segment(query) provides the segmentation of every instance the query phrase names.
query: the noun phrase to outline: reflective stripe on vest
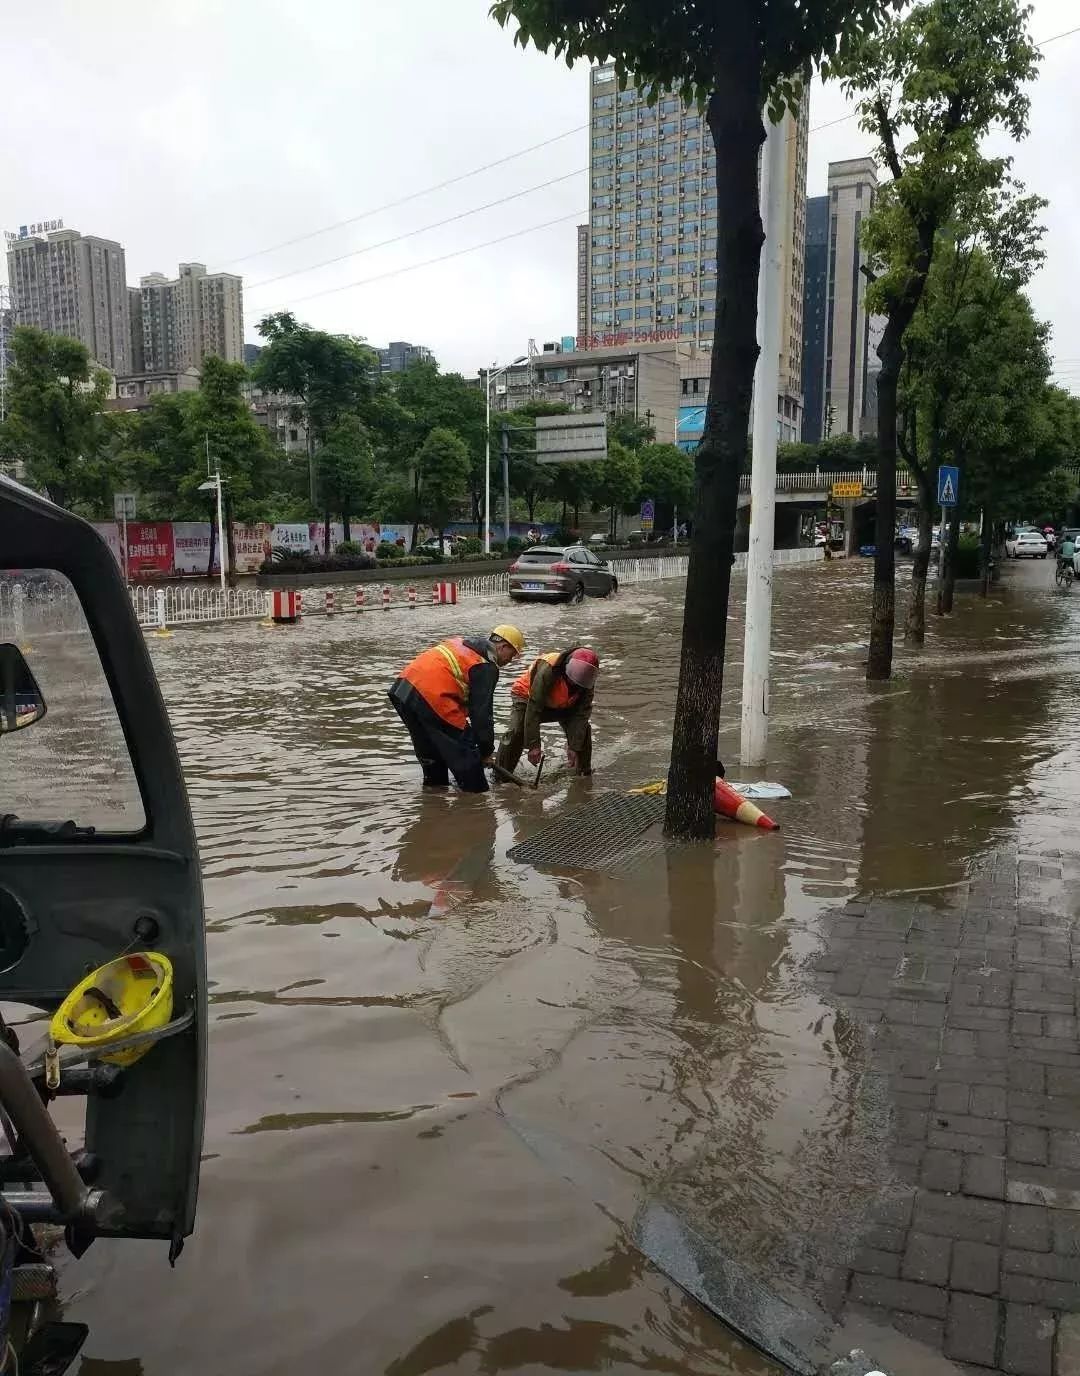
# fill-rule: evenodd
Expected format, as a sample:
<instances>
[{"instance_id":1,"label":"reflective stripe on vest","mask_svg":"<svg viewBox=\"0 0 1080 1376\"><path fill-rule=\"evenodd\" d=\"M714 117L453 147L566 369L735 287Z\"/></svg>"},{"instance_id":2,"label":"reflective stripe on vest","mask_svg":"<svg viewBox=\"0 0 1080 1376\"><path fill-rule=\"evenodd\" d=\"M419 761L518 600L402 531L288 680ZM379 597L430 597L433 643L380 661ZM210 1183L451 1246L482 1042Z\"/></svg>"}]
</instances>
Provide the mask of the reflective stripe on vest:
<instances>
[{"instance_id":1,"label":"reflective stripe on vest","mask_svg":"<svg viewBox=\"0 0 1080 1376\"><path fill-rule=\"evenodd\" d=\"M468 723L466 709L469 687L469 672L476 665L484 662L484 656L467 645L462 638L453 638L424 651L401 671L400 677L410 683L437 715L450 725L463 730Z\"/></svg>"},{"instance_id":2,"label":"reflective stripe on vest","mask_svg":"<svg viewBox=\"0 0 1080 1376\"><path fill-rule=\"evenodd\" d=\"M578 697L578 690L572 689L565 675L559 675L555 680L548 694L544 706L551 710L565 710L572 706ZM554 668L562 656L557 651L540 656L512 685L511 696L519 700L528 700L535 671L541 662L545 662Z\"/></svg>"}]
</instances>

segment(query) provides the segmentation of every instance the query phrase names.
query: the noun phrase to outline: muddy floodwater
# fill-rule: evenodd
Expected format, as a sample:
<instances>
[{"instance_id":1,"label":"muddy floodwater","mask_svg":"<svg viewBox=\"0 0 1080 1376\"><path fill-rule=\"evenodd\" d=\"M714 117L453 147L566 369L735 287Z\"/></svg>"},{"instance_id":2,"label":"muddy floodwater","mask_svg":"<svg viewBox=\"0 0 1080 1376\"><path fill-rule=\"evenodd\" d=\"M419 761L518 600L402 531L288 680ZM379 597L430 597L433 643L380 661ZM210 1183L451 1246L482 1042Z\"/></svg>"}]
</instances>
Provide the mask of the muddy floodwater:
<instances>
[{"instance_id":1,"label":"muddy floodwater","mask_svg":"<svg viewBox=\"0 0 1080 1376\"><path fill-rule=\"evenodd\" d=\"M679 847L619 876L534 871L505 859L507 848L594 793L628 789L664 776L677 671L683 582L647 584L581 607L513 609L533 652L589 642L604 658L595 714L595 778L573 781L560 772L557 728L539 792L503 787L484 798L420 793L418 768L384 691L401 664L443 634L475 632L509 616L502 600L307 621L295 630L244 624L186 630L152 645L190 789L205 877L211 986L209 1106L197 1231L172 1273L163 1246L101 1242L65 1274L68 1316L91 1325L81 1376L295 1376L299 1373L770 1373L778 1370L704 1312L633 1247L628 1226L643 1200L663 1200L739 1263L813 1294L820 1239L844 1227L844 1199L861 1183L874 1188L881 1123L855 1087L838 1020L808 974L827 911L864 892L945 895L1002 844L1033 834L1078 839L1068 771L1077 765L1080 597L1055 594L1048 564L1012 569L988 604L964 594L961 616L932 623L923 655L900 654L894 682L868 690L862 678L870 567L852 560L777 574L770 765L756 775L787 784L794 798L768 807L783 825L775 835L725 823L713 847ZM743 579L737 580L721 747L735 781Z\"/></svg>"}]
</instances>

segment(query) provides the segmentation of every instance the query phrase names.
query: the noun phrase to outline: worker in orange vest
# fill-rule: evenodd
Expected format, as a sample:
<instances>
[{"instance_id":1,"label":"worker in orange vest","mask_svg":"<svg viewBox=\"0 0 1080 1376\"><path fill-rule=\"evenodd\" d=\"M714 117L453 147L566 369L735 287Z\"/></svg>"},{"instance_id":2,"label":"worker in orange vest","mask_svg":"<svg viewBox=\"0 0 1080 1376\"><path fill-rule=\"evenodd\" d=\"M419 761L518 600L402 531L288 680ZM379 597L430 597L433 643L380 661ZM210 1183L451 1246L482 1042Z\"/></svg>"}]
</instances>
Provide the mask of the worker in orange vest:
<instances>
[{"instance_id":1,"label":"worker in orange vest","mask_svg":"<svg viewBox=\"0 0 1080 1376\"><path fill-rule=\"evenodd\" d=\"M592 760L591 716L594 686L600 663L595 650L581 647L572 647L564 651L542 654L512 685L510 723L500 746L496 762L503 769L513 771L525 749L531 764L538 765L542 754L540 732L541 723L559 722L566 736L568 765L582 775L590 775Z\"/></svg>"},{"instance_id":2,"label":"worker in orange vest","mask_svg":"<svg viewBox=\"0 0 1080 1376\"><path fill-rule=\"evenodd\" d=\"M408 731L422 769L424 786L447 787L450 773L464 792L483 792L489 789L484 769L494 762L493 698L500 671L524 650L525 639L519 628L505 624L496 626L487 638L451 638L419 654L404 668L387 693Z\"/></svg>"}]
</instances>

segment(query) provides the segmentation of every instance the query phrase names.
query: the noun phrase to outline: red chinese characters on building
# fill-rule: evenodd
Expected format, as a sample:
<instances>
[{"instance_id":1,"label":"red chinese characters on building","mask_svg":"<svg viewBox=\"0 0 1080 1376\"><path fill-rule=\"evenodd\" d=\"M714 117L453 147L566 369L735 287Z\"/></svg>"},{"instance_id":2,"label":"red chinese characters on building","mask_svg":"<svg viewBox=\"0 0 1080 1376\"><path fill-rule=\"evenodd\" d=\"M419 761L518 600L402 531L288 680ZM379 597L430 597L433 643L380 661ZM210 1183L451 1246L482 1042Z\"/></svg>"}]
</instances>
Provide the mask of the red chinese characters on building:
<instances>
[{"instance_id":1,"label":"red chinese characters on building","mask_svg":"<svg viewBox=\"0 0 1080 1376\"><path fill-rule=\"evenodd\" d=\"M150 523L129 523L127 529L128 551L128 577L168 574L174 567L174 549L172 524L168 522Z\"/></svg>"},{"instance_id":2,"label":"red chinese characters on building","mask_svg":"<svg viewBox=\"0 0 1080 1376\"><path fill-rule=\"evenodd\" d=\"M583 351L603 348L624 347L629 345L645 343L673 342L679 340L679 332L677 328L657 330L623 331L610 333L576 336L576 350Z\"/></svg>"}]
</instances>

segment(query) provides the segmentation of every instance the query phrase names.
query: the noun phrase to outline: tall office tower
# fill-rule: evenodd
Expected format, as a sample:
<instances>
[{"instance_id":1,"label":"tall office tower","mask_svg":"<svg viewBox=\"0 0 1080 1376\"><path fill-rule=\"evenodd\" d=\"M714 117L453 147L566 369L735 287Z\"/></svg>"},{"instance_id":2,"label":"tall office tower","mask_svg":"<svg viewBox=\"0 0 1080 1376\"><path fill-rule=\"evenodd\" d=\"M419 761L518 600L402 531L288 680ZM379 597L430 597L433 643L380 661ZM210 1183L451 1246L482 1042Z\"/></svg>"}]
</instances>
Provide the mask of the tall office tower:
<instances>
[{"instance_id":1,"label":"tall office tower","mask_svg":"<svg viewBox=\"0 0 1080 1376\"><path fill-rule=\"evenodd\" d=\"M865 310L866 277L862 270L868 259L861 242L862 224L874 206L877 190L876 164L870 157L830 163L828 180L829 226L826 296L826 317L822 423L822 434L862 434L869 414L875 413L876 398L871 395L870 376L875 370L870 343L873 325Z\"/></svg>"},{"instance_id":2,"label":"tall office tower","mask_svg":"<svg viewBox=\"0 0 1080 1376\"><path fill-rule=\"evenodd\" d=\"M620 93L612 64L592 70L590 85L590 195L587 339L609 348L612 342L646 342L673 339L707 347L711 344L715 312L717 211L715 192L715 157L711 137L701 114L676 96L665 96L650 107L646 89L630 85ZM801 429L802 397L801 367L807 123L806 99L798 115L784 117L788 154L789 208L784 233L784 273L778 425L782 439L797 439Z\"/></svg>"},{"instance_id":3,"label":"tall office tower","mask_svg":"<svg viewBox=\"0 0 1080 1376\"><path fill-rule=\"evenodd\" d=\"M120 243L66 229L39 234L21 233L7 243L7 258L12 307L19 324L80 340L96 362L120 376L131 372L131 339L125 253Z\"/></svg>"},{"instance_id":4,"label":"tall office tower","mask_svg":"<svg viewBox=\"0 0 1080 1376\"><path fill-rule=\"evenodd\" d=\"M806 199L806 226L803 325L803 378L804 414L802 440L815 444L825 438L824 405L824 385L826 342L828 262L829 254L829 196L825 195Z\"/></svg>"}]
</instances>

